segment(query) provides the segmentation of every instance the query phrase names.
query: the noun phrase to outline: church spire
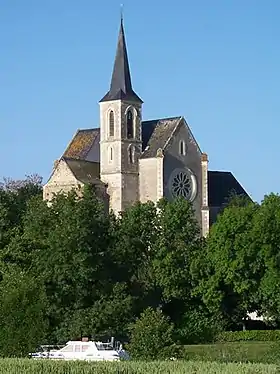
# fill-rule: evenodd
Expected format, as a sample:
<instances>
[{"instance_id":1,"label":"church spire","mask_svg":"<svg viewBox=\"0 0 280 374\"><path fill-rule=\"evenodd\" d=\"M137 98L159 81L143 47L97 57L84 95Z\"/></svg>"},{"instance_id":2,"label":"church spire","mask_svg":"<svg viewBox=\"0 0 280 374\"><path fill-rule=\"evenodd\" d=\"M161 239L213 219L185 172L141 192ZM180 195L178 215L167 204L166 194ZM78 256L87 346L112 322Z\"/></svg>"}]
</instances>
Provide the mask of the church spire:
<instances>
[{"instance_id":1,"label":"church spire","mask_svg":"<svg viewBox=\"0 0 280 374\"><path fill-rule=\"evenodd\" d=\"M123 22L123 17L121 14L121 21L118 39L117 49L115 59L109 92L101 99L101 102L105 101L118 100L125 100L125 99L139 102L143 102L133 90L132 87L131 78L128 59Z\"/></svg>"}]
</instances>

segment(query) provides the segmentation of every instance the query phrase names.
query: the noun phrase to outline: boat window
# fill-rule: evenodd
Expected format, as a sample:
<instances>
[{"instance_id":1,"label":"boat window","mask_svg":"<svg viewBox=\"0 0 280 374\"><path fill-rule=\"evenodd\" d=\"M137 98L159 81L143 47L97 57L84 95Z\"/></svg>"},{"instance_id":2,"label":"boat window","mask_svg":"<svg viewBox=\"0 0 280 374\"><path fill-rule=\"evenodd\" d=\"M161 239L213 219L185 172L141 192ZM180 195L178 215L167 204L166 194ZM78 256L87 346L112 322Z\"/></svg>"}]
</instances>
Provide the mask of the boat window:
<instances>
[{"instance_id":1,"label":"boat window","mask_svg":"<svg viewBox=\"0 0 280 374\"><path fill-rule=\"evenodd\" d=\"M62 351L60 352L73 352L73 346L72 345L68 345L66 346L60 350Z\"/></svg>"},{"instance_id":2,"label":"boat window","mask_svg":"<svg viewBox=\"0 0 280 374\"><path fill-rule=\"evenodd\" d=\"M96 343L97 349L101 351L102 350L113 350L113 348L110 344L106 343Z\"/></svg>"},{"instance_id":3,"label":"boat window","mask_svg":"<svg viewBox=\"0 0 280 374\"><path fill-rule=\"evenodd\" d=\"M89 346L90 345L82 345L82 352L86 352L88 350Z\"/></svg>"},{"instance_id":4,"label":"boat window","mask_svg":"<svg viewBox=\"0 0 280 374\"><path fill-rule=\"evenodd\" d=\"M104 345L101 343L96 343L97 349L101 351L101 350L105 350Z\"/></svg>"},{"instance_id":5,"label":"boat window","mask_svg":"<svg viewBox=\"0 0 280 374\"><path fill-rule=\"evenodd\" d=\"M80 352L81 350L81 346L79 345L75 345L75 352Z\"/></svg>"}]
</instances>

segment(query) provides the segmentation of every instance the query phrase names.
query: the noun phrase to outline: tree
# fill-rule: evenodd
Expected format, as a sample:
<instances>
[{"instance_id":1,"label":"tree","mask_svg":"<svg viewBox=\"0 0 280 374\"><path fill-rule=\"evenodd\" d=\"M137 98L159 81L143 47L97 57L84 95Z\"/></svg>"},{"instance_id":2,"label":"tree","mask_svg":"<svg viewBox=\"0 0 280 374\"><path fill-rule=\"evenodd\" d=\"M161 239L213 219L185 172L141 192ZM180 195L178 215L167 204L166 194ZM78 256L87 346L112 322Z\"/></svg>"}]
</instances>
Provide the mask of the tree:
<instances>
[{"instance_id":1,"label":"tree","mask_svg":"<svg viewBox=\"0 0 280 374\"><path fill-rule=\"evenodd\" d=\"M4 248L10 241L13 236L16 229L20 229L22 223L22 219L26 211L28 201L35 196L42 196L42 178L35 174L32 176L27 176L25 180L19 180L15 181L4 177L4 182L0 182L0 250Z\"/></svg>"},{"instance_id":2,"label":"tree","mask_svg":"<svg viewBox=\"0 0 280 374\"><path fill-rule=\"evenodd\" d=\"M181 318L175 329L175 336L176 340L182 344L203 344L207 343L212 342L215 337L224 329L224 322L221 317L209 312L205 306L201 303L197 303L197 304L189 306L186 311Z\"/></svg>"},{"instance_id":3,"label":"tree","mask_svg":"<svg viewBox=\"0 0 280 374\"><path fill-rule=\"evenodd\" d=\"M194 215L191 203L183 199L179 199L172 202L161 200L158 205L150 202L144 204L138 203L126 210L116 222L115 231L115 246L121 277L117 281L125 281L128 285L128 289L133 301L133 318L138 317L141 311L150 306L154 308L161 307L164 313L169 316L173 322L180 323L180 318L186 311L189 304L193 302L191 293L193 288L191 271L192 263L196 257L197 251L201 251L202 244L199 227Z\"/></svg>"},{"instance_id":4,"label":"tree","mask_svg":"<svg viewBox=\"0 0 280 374\"><path fill-rule=\"evenodd\" d=\"M60 325L56 335L57 335L59 341L67 341L71 336L71 339L78 339L82 336L86 336L91 337L97 340L107 340L113 336L117 339L122 340L126 340L128 336L128 325L134 321L133 307L134 299L129 295L129 291L126 284L120 284L118 283L113 286L112 292L108 295L103 295L97 300L93 301L93 305L89 307L73 310L69 312L69 316Z\"/></svg>"},{"instance_id":5,"label":"tree","mask_svg":"<svg viewBox=\"0 0 280 374\"><path fill-rule=\"evenodd\" d=\"M3 182L0 182L0 189L4 191L12 192L16 192L20 191L25 188L38 192L41 192L42 186L42 182L43 178L37 174L33 174L31 175L27 175L25 179L21 180L15 180L11 178L3 178ZM34 195L34 193L31 194Z\"/></svg>"},{"instance_id":6,"label":"tree","mask_svg":"<svg viewBox=\"0 0 280 374\"><path fill-rule=\"evenodd\" d=\"M24 356L36 348L37 345L43 342L47 331L47 325L45 313L47 305L47 300L44 287L41 281L33 278L16 267L7 268L0 283L0 356Z\"/></svg>"},{"instance_id":7,"label":"tree","mask_svg":"<svg viewBox=\"0 0 280 374\"><path fill-rule=\"evenodd\" d=\"M35 278L40 277L44 281L49 302L48 317L53 328L51 339L56 340L55 332L66 317L74 313L74 311L92 306L95 300L108 293L112 290L113 285L110 272L111 265L113 261L110 252L110 218L106 213L103 205L96 196L93 187L87 185L83 192L83 197L79 198L75 191L70 192L67 196L60 194L54 198L50 207L40 198L34 198L29 202L27 211L23 220L23 230L19 231L5 251L2 257L2 261L19 264L24 270L30 272Z\"/></svg>"},{"instance_id":8,"label":"tree","mask_svg":"<svg viewBox=\"0 0 280 374\"><path fill-rule=\"evenodd\" d=\"M263 265L263 269L261 273L261 278L259 290L260 304L259 306L263 313L266 314L274 320L280 322L280 195L270 194L264 198L254 220L254 225L253 234L258 252L258 256Z\"/></svg>"},{"instance_id":9,"label":"tree","mask_svg":"<svg viewBox=\"0 0 280 374\"><path fill-rule=\"evenodd\" d=\"M154 280L152 269L152 259L154 251L154 245L158 232L158 225L157 208L155 204L151 202L143 203L137 203L126 210L122 214L116 221L114 227L114 259L116 267L115 278L115 282L125 282L128 286L129 292L135 302L133 307L135 316L139 316L141 311L150 305L157 306L159 302L159 298Z\"/></svg>"},{"instance_id":10,"label":"tree","mask_svg":"<svg viewBox=\"0 0 280 374\"><path fill-rule=\"evenodd\" d=\"M39 195L29 199L26 205L26 210L23 214L21 225L14 227L12 236L9 242L0 253L0 260L5 263L15 264L20 267L23 271L28 272L30 271L35 277L41 275L41 270L42 254L49 253L49 234L52 230L56 217L48 206L46 202L41 199L43 198Z\"/></svg>"},{"instance_id":11,"label":"tree","mask_svg":"<svg viewBox=\"0 0 280 374\"><path fill-rule=\"evenodd\" d=\"M229 195L228 199L227 197L225 207L231 207L235 206L238 207L242 207L246 206L251 203L252 203L252 201L249 196L240 194L236 194L235 190L234 192L233 190Z\"/></svg>"},{"instance_id":12,"label":"tree","mask_svg":"<svg viewBox=\"0 0 280 374\"><path fill-rule=\"evenodd\" d=\"M195 217L191 203L183 199L177 199L171 202L165 200L161 200L158 205L158 219L159 231L156 242L152 249L153 253L153 266L156 282L162 290L163 301L168 302L174 299L188 300L191 296L192 283L191 268L192 262L201 249L201 240L199 227Z\"/></svg>"},{"instance_id":13,"label":"tree","mask_svg":"<svg viewBox=\"0 0 280 374\"><path fill-rule=\"evenodd\" d=\"M118 268L122 269L121 276L117 281L125 281L128 286L128 291L132 298L133 306L131 318L139 317L140 313L148 307L156 308L160 307L165 315L169 316L177 329L184 329L182 319L190 309L199 308L199 298L191 296L194 285L192 270L193 263L202 249L203 242L200 235L200 230L193 211L191 203L183 199L177 199L171 202L163 200L156 205L150 202L144 204L138 203L126 210L116 222L115 231L115 248L117 256ZM181 336L177 330L177 336Z\"/></svg>"},{"instance_id":14,"label":"tree","mask_svg":"<svg viewBox=\"0 0 280 374\"><path fill-rule=\"evenodd\" d=\"M255 310L258 304L257 296L262 270L262 263L258 251L253 233L254 219L259 209L258 204L251 202L244 204L230 204L218 218L217 222L211 227L209 235L207 239L205 252L201 255L194 271L197 279L201 279L198 289L204 301L212 313L221 313L230 324L241 324L247 313Z\"/></svg>"},{"instance_id":15,"label":"tree","mask_svg":"<svg viewBox=\"0 0 280 374\"><path fill-rule=\"evenodd\" d=\"M155 359L161 356L164 349L173 343L172 335L173 333L173 325L169 321L169 320L159 309L155 310L149 307L141 315L139 319L137 319L135 323L131 325L131 330L129 350L133 358L140 359Z\"/></svg>"},{"instance_id":16,"label":"tree","mask_svg":"<svg viewBox=\"0 0 280 374\"><path fill-rule=\"evenodd\" d=\"M158 232L155 244L152 248L152 266L155 284L161 295L159 305L164 313L171 318L171 321L175 324L176 336L184 341L182 332L184 328L184 315L198 305L197 296L193 297L192 292L195 284L192 272L193 264L203 247L203 242L200 235L200 230L191 203L183 199L176 199L170 202L162 199L158 204Z\"/></svg>"},{"instance_id":17,"label":"tree","mask_svg":"<svg viewBox=\"0 0 280 374\"><path fill-rule=\"evenodd\" d=\"M93 187L87 185L83 192L83 197L79 199L74 191L67 196L59 195L53 202L50 208L52 220L47 237L47 250L44 249L38 252L36 267L44 276L51 307L50 316L55 325L59 325L70 311L89 307L104 294L110 293L112 286L110 270L112 261L110 253L110 237L109 233L110 223L109 216L106 215L102 202L96 197Z\"/></svg>"},{"instance_id":18,"label":"tree","mask_svg":"<svg viewBox=\"0 0 280 374\"><path fill-rule=\"evenodd\" d=\"M127 338L128 327L147 307L158 308L174 323L177 336L183 341L188 327L194 338L196 329L200 334L203 328L195 323L195 312L199 318L203 315L201 296L192 292L200 279L201 266L197 266L198 260L204 249L204 242L200 236L200 230L190 202L180 199L169 202L163 199L157 205L151 202L143 204L137 203L117 217L106 213L103 203L98 199L92 186L85 186L81 195L72 190L69 194L57 194L49 207L39 194L29 197L22 209L20 223L14 226L12 236L0 252L0 263L16 266L24 273L44 284L48 302L46 314L49 323L48 342L60 342L86 334L98 337L113 335L119 338ZM191 340L190 333L185 339ZM206 336L208 330L203 327ZM205 313L205 321L209 316Z\"/></svg>"}]
</instances>

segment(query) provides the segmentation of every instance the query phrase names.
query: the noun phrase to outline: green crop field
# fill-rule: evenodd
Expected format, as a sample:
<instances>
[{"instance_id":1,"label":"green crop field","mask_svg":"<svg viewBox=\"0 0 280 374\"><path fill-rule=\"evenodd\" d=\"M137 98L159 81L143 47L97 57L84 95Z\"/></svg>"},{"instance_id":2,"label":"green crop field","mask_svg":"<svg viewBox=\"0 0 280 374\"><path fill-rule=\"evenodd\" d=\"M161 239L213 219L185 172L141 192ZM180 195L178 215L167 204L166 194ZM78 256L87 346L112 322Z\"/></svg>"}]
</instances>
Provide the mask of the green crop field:
<instances>
[{"instance_id":1,"label":"green crop field","mask_svg":"<svg viewBox=\"0 0 280 374\"><path fill-rule=\"evenodd\" d=\"M132 362L125 362L111 363L101 362L97 363L73 362L43 360L13 359L0 359L0 374L77 374L199 374L203 373L212 374L252 374L265 373L270 374L279 373L279 368L275 365L253 364L248 364L205 362L177 361Z\"/></svg>"},{"instance_id":2,"label":"green crop field","mask_svg":"<svg viewBox=\"0 0 280 374\"><path fill-rule=\"evenodd\" d=\"M185 346L182 350L182 357L187 360L192 361L210 361L230 363L231 362L253 363L274 364L280 365L280 349L279 342L231 342L229 343L224 343L204 345L195 345Z\"/></svg>"}]
</instances>

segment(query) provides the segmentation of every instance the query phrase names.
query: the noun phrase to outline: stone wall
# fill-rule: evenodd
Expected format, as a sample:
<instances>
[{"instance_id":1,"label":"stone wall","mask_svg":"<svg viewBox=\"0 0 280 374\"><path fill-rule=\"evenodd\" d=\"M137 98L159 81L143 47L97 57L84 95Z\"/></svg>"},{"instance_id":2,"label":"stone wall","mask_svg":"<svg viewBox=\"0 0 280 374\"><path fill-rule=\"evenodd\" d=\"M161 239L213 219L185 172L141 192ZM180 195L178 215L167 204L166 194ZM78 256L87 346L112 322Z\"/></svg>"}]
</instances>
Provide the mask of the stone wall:
<instances>
[{"instance_id":1,"label":"stone wall","mask_svg":"<svg viewBox=\"0 0 280 374\"><path fill-rule=\"evenodd\" d=\"M102 180L107 186L107 193L109 197L109 207L110 211L112 209L116 214L122 210L122 191L119 186L122 186L122 178L121 174L107 174L102 176Z\"/></svg>"},{"instance_id":2,"label":"stone wall","mask_svg":"<svg viewBox=\"0 0 280 374\"><path fill-rule=\"evenodd\" d=\"M163 157L160 156L155 158L139 159L139 198L141 202L152 201L156 203L159 199L163 197Z\"/></svg>"},{"instance_id":3,"label":"stone wall","mask_svg":"<svg viewBox=\"0 0 280 374\"><path fill-rule=\"evenodd\" d=\"M61 161L55 163L54 169L52 174L49 180L43 187L43 199L50 202L54 196L59 193L67 193L74 189L81 198L84 185L83 183L77 180L69 168L67 164L64 160L59 160ZM95 191L96 196L102 200L106 211L109 211L109 198L106 187L101 181L97 179L94 185Z\"/></svg>"},{"instance_id":4,"label":"stone wall","mask_svg":"<svg viewBox=\"0 0 280 374\"><path fill-rule=\"evenodd\" d=\"M173 198L171 190L171 184L175 170L186 170L195 176L196 191L195 196L192 202L196 217L199 224L201 227L202 191L202 174L201 155L201 151L192 134L184 119L183 119L173 134L167 147L164 153L164 196L169 199ZM185 142L185 154L180 154L180 142Z\"/></svg>"},{"instance_id":5,"label":"stone wall","mask_svg":"<svg viewBox=\"0 0 280 374\"><path fill-rule=\"evenodd\" d=\"M51 200L54 195L61 192L65 193L70 192L73 188L78 190L82 188L83 184L78 181L73 174L64 160L60 160L55 166L52 174L48 182L44 185L43 190L43 200Z\"/></svg>"}]
</instances>

